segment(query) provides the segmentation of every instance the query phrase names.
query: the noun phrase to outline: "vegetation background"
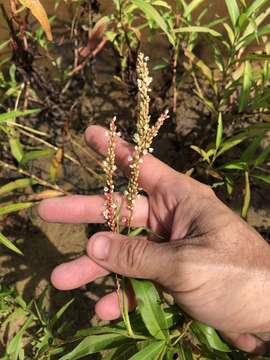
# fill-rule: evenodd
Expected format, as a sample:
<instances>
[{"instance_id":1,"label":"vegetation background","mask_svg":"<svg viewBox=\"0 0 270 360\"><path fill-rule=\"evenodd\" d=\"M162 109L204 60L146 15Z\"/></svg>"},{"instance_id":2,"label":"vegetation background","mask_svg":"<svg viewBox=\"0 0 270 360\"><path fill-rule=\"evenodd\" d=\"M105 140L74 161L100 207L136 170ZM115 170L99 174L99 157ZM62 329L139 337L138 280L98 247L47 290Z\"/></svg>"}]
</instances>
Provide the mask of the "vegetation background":
<instances>
[{"instance_id":1,"label":"vegetation background","mask_svg":"<svg viewBox=\"0 0 270 360\"><path fill-rule=\"evenodd\" d=\"M60 358L57 352L69 353L58 338L98 323L93 314L94 303L100 295L114 287L113 279L102 279L84 288L63 293L47 287L50 273L54 266L83 252L88 236L98 230L99 226L46 224L37 217L34 206L40 199L72 193L89 194L103 191L104 177L98 155L87 149L83 141L83 132L89 124L107 125L116 113L119 127L124 137L130 140L135 128L137 86L135 69L139 48L151 57L150 70L154 77L151 112L154 119L168 107L172 118L163 128L154 146L155 155L176 169L212 186L220 198L237 211L268 240L269 226L269 185L270 181L269 158L269 99L270 9L268 1L222 0L165 1L153 0L103 0L45 1L33 3L25 0L5 0L0 3L0 236L1 247L0 264L1 285L0 300L0 317L2 321L0 340L0 353L3 359L41 359ZM202 355L202 348L195 348L193 358L248 358L246 354L214 355ZM121 190L126 183L119 173L118 186ZM68 309L55 315L65 304L69 304ZM190 356L182 353L180 359Z\"/></svg>"}]
</instances>

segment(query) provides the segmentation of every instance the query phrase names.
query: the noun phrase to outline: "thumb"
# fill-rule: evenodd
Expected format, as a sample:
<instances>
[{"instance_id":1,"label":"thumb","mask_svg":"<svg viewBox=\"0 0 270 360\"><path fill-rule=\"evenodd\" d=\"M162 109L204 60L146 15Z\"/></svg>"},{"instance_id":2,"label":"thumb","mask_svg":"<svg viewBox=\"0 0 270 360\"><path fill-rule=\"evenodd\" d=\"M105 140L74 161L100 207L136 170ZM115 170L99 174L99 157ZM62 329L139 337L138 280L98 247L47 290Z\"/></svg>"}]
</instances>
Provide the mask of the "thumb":
<instances>
[{"instance_id":1,"label":"thumb","mask_svg":"<svg viewBox=\"0 0 270 360\"><path fill-rule=\"evenodd\" d=\"M143 237L131 237L109 232L100 232L91 237L87 249L88 256L104 268L110 271L129 277L150 279L155 281L166 287L165 281L172 276L173 266L175 263L175 250L173 250L169 243L157 243L150 241Z\"/></svg>"}]
</instances>

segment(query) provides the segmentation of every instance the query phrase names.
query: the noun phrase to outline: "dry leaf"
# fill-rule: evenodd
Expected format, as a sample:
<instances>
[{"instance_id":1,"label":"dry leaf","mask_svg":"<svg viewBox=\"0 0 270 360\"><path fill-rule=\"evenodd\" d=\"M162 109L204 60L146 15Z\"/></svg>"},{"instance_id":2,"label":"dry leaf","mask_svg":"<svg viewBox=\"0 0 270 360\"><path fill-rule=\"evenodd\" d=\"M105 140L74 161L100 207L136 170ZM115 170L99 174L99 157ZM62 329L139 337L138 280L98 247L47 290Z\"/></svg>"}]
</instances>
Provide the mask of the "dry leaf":
<instances>
[{"instance_id":1,"label":"dry leaf","mask_svg":"<svg viewBox=\"0 0 270 360\"><path fill-rule=\"evenodd\" d=\"M34 17L38 20L46 35L49 41L52 41L53 39L51 28L48 18L47 14L43 6L39 0L18 0L23 6L29 9Z\"/></svg>"}]
</instances>

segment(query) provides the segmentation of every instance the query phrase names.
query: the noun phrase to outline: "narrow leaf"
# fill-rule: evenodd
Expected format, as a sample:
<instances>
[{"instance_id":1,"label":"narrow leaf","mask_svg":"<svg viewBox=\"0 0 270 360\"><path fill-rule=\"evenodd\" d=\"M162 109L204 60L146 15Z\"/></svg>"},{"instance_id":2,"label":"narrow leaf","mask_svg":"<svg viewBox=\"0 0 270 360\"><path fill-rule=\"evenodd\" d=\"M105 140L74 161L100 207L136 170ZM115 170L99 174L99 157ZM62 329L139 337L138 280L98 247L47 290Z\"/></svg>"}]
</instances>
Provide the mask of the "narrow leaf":
<instances>
[{"instance_id":1,"label":"narrow leaf","mask_svg":"<svg viewBox=\"0 0 270 360\"><path fill-rule=\"evenodd\" d=\"M92 335L87 337L83 340L69 353L60 358L59 360L75 360L107 349L111 349L119 346L126 342L128 344L130 340L121 335L115 334L105 334L101 335Z\"/></svg>"},{"instance_id":2,"label":"narrow leaf","mask_svg":"<svg viewBox=\"0 0 270 360\"><path fill-rule=\"evenodd\" d=\"M25 165L27 162L39 159L44 157L51 156L55 153L55 150L46 148L47 149L28 151L30 152L24 153L24 154L20 162L20 165Z\"/></svg>"},{"instance_id":3,"label":"narrow leaf","mask_svg":"<svg viewBox=\"0 0 270 360\"><path fill-rule=\"evenodd\" d=\"M191 52L187 49L186 48L184 52L186 57L196 66L197 66L210 82L211 83L213 83L213 75L211 70L202 60L198 58Z\"/></svg>"},{"instance_id":4,"label":"narrow leaf","mask_svg":"<svg viewBox=\"0 0 270 360\"><path fill-rule=\"evenodd\" d=\"M183 16L185 18L187 18L201 3L205 0L192 0L185 8L185 10Z\"/></svg>"},{"instance_id":5,"label":"narrow leaf","mask_svg":"<svg viewBox=\"0 0 270 360\"><path fill-rule=\"evenodd\" d=\"M223 130L223 125L222 114L220 111L218 118L218 124L216 136L216 151L218 150L222 142Z\"/></svg>"},{"instance_id":6,"label":"narrow leaf","mask_svg":"<svg viewBox=\"0 0 270 360\"><path fill-rule=\"evenodd\" d=\"M29 115L37 112L41 110L37 109L31 109L33 110L21 111L13 111L1 114L0 115L0 123L5 122L9 120L11 120L17 117L20 117Z\"/></svg>"},{"instance_id":7,"label":"narrow leaf","mask_svg":"<svg viewBox=\"0 0 270 360\"><path fill-rule=\"evenodd\" d=\"M242 212L241 214L244 219L246 219L250 205L251 195L250 187L249 174L247 170L245 173L245 185L244 200L242 208Z\"/></svg>"},{"instance_id":8,"label":"narrow leaf","mask_svg":"<svg viewBox=\"0 0 270 360\"><path fill-rule=\"evenodd\" d=\"M215 37L217 37L221 36L221 34L214 30L210 28L202 26L191 26L187 27L181 27L175 30L175 33L207 33Z\"/></svg>"},{"instance_id":9,"label":"narrow leaf","mask_svg":"<svg viewBox=\"0 0 270 360\"><path fill-rule=\"evenodd\" d=\"M226 4L231 20L232 24L235 26L239 17L239 8L236 0L225 0Z\"/></svg>"},{"instance_id":10,"label":"narrow leaf","mask_svg":"<svg viewBox=\"0 0 270 360\"><path fill-rule=\"evenodd\" d=\"M240 160L245 162L249 162L251 161L253 157L256 152L257 148L259 147L262 140L264 136L264 133L263 133L258 136L256 136L247 148L243 153Z\"/></svg>"},{"instance_id":11,"label":"narrow leaf","mask_svg":"<svg viewBox=\"0 0 270 360\"><path fill-rule=\"evenodd\" d=\"M15 212L32 207L34 204L31 202L27 202L23 203L18 203L5 206L1 207L0 208L0 216L7 215L7 214Z\"/></svg>"},{"instance_id":12,"label":"narrow leaf","mask_svg":"<svg viewBox=\"0 0 270 360\"><path fill-rule=\"evenodd\" d=\"M132 356L129 360L154 360L158 359L166 344L164 341L153 341L136 354Z\"/></svg>"},{"instance_id":13,"label":"narrow leaf","mask_svg":"<svg viewBox=\"0 0 270 360\"><path fill-rule=\"evenodd\" d=\"M0 243L11 250L18 254L23 255L21 251L7 238L0 232Z\"/></svg>"},{"instance_id":14,"label":"narrow leaf","mask_svg":"<svg viewBox=\"0 0 270 360\"><path fill-rule=\"evenodd\" d=\"M270 154L270 145L268 145L255 160L253 164L254 167L260 166L263 162L264 163L269 156Z\"/></svg>"},{"instance_id":15,"label":"narrow leaf","mask_svg":"<svg viewBox=\"0 0 270 360\"><path fill-rule=\"evenodd\" d=\"M270 175L258 174L252 174L252 177L262 181L270 185Z\"/></svg>"},{"instance_id":16,"label":"narrow leaf","mask_svg":"<svg viewBox=\"0 0 270 360\"><path fill-rule=\"evenodd\" d=\"M148 18L155 22L167 36L170 42L173 46L175 45L175 41L172 33L171 33L167 24L163 18L160 14L150 3L146 2L143 0L132 0L132 3L136 5L141 11L143 11L147 18Z\"/></svg>"},{"instance_id":17,"label":"narrow leaf","mask_svg":"<svg viewBox=\"0 0 270 360\"><path fill-rule=\"evenodd\" d=\"M12 154L15 159L19 162L21 161L24 155L24 152L23 147L21 143L19 138L15 132L10 136L9 137L9 143L11 151Z\"/></svg>"},{"instance_id":18,"label":"narrow leaf","mask_svg":"<svg viewBox=\"0 0 270 360\"><path fill-rule=\"evenodd\" d=\"M169 333L164 312L160 305L160 298L155 286L152 282L144 280L131 279L131 283L134 290L138 305L139 310L145 324L150 334L157 339L166 339L169 337Z\"/></svg>"},{"instance_id":19,"label":"narrow leaf","mask_svg":"<svg viewBox=\"0 0 270 360\"><path fill-rule=\"evenodd\" d=\"M194 329L197 335L198 331L203 335L207 342L207 343L211 349L214 349L223 352L230 352L232 351L226 343L221 340L215 329L196 320L192 322L191 327L193 331Z\"/></svg>"},{"instance_id":20,"label":"narrow leaf","mask_svg":"<svg viewBox=\"0 0 270 360\"><path fill-rule=\"evenodd\" d=\"M246 170L247 166L247 163L243 161L231 161L233 162L229 162L221 166L219 169L224 170Z\"/></svg>"},{"instance_id":21,"label":"narrow leaf","mask_svg":"<svg viewBox=\"0 0 270 360\"><path fill-rule=\"evenodd\" d=\"M25 179L20 179L10 182L9 183L4 185L1 187L0 188L0 195L11 192L18 189L25 188L29 186L31 186L37 183L37 182L30 178L23 178Z\"/></svg>"},{"instance_id":22,"label":"narrow leaf","mask_svg":"<svg viewBox=\"0 0 270 360\"><path fill-rule=\"evenodd\" d=\"M267 0L254 0L256 1L252 1L250 5L249 5L245 11L246 16L249 17L263 5L267 2L269 1Z\"/></svg>"},{"instance_id":23,"label":"narrow leaf","mask_svg":"<svg viewBox=\"0 0 270 360\"><path fill-rule=\"evenodd\" d=\"M240 95L239 106L239 112L243 112L246 108L248 104L248 101L253 78L252 73L252 67L249 61L246 61L245 64L243 82L242 87Z\"/></svg>"},{"instance_id":24,"label":"narrow leaf","mask_svg":"<svg viewBox=\"0 0 270 360\"><path fill-rule=\"evenodd\" d=\"M38 20L48 39L50 41L54 40L53 39L50 23L46 12L43 6L39 0L18 0L21 4L29 9L34 17Z\"/></svg>"}]
</instances>

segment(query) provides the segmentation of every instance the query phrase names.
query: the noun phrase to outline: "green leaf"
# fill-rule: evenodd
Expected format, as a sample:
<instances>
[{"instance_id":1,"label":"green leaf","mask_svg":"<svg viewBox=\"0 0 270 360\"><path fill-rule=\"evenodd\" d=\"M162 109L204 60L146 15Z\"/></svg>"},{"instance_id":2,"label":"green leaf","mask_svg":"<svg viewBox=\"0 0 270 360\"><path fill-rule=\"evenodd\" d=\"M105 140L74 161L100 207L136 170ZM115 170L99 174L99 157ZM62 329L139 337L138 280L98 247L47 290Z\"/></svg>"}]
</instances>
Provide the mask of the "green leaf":
<instances>
[{"instance_id":1,"label":"green leaf","mask_svg":"<svg viewBox=\"0 0 270 360\"><path fill-rule=\"evenodd\" d=\"M254 19L252 18L254 17L248 17L249 24L248 25L245 30L241 39L242 40L249 35L258 31L258 28L263 21L269 16L270 12L270 8L268 6L265 11L261 13ZM244 16L244 14L240 15L243 16Z\"/></svg>"},{"instance_id":2,"label":"green leaf","mask_svg":"<svg viewBox=\"0 0 270 360\"><path fill-rule=\"evenodd\" d=\"M15 360L20 359L19 354L20 350L21 351L23 344L22 345L22 340L24 333L29 326L30 326L34 319L34 315L31 315L26 321L20 329L12 339L7 346L6 353L10 356L9 358L13 360Z\"/></svg>"},{"instance_id":3,"label":"green leaf","mask_svg":"<svg viewBox=\"0 0 270 360\"><path fill-rule=\"evenodd\" d=\"M230 176L226 175L225 176L225 182L228 195L232 195L234 188L234 184L233 180Z\"/></svg>"},{"instance_id":4,"label":"green leaf","mask_svg":"<svg viewBox=\"0 0 270 360\"><path fill-rule=\"evenodd\" d=\"M139 310L146 327L151 335L157 339L161 340L169 338L169 332L167 326L165 315L160 303L160 298L155 286L151 281L144 280L131 279L131 283L134 290L137 301Z\"/></svg>"},{"instance_id":5,"label":"green leaf","mask_svg":"<svg viewBox=\"0 0 270 360\"><path fill-rule=\"evenodd\" d=\"M223 352L230 352L232 351L227 344L223 342L217 333L215 329L196 320L194 320L191 325L191 328L194 332L196 336L199 335L203 335L204 340L203 341L210 349L214 349Z\"/></svg>"},{"instance_id":6,"label":"green leaf","mask_svg":"<svg viewBox=\"0 0 270 360\"><path fill-rule=\"evenodd\" d=\"M249 174L247 170L245 173L245 187L244 200L242 208L242 212L241 214L244 219L246 219L250 205L251 195L250 187Z\"/></svg>"},{"instance_id":7,"label":"green leaf","mask_svg":"<svg viewBox=\"0 0 270 360\"><path fill-rule=\"evenodd\" d=\"M243 133L239 134L230 138L229 140L224 141L219 150L216 157L218 157L222 154L226 152L232 148L236 146L242 142L247 138L247 135Z\"/></svg>"},{"instance_id":8,"label":"green leaf","mask_svg":"<svg viewBox=\"0 0 270 360\"><path fill-rule=\"evenodd\" d=\"M243 161L231 161L233 162L229 162L225 164L220 167L221 170L246 170L247 166L247 163Z\"/></svg>"},{"instance_id":9,"label":"green leaf","mask_svg":"<svg viewBox=\"0 0 270 360\"><path fill-rule=\"evenodd\" d=\"M216 151L218 150L222 142L223 130L223 126L222 113L220 112L218 116L218 124L216 136Z\"/></svg>"},{"instance_id":10,"label":"green leaf","mask_svg":"<svg viewBox=\"0 0 270 360\"><path fill-rule=\"evenodd\" d=\"M257 96L255 98L252 105L252 110L256 110L262 108L268 108L269 106L270 95L270 91L269 89L265 89L264 93L261 94L261 93Z\"/></svg>"},{"instance_id":11,"label":"green leaf","mask_svg":"<svg viewBox=\"0 0 270 360\"><path fill-rule=\"evenodd\" d=\"M193 360L192 352L191 347L187 344L185 342L181 341L178 345L178 351L179 359L184 360Z\"/></svg>"},{"instance_id":12,"label":"green leaf","mask_svg":"<svg viewBox=\"0 0 270 360\"><path fill-rule=\"evenodd\" d=\"M166 342L164 341L153 341L136 354L132 356L129 360L154 360L158 359L160 355L164 349L166 345Z\"/></svg>"},{"instance_id":13,"label":"green leaf","mask_svg":"<svg viewBox=\"0 0 270 360\"><path fill-rule=\"evenodd\" d=\"M188 27L181 27L176 29L175 32L176 33L207 33L215 37L217 37L221 36L221 34L214 30L210 28L202 26L190 26Z\"/></svg>"},{"instance_id":14,"label":"green leaf","mask_svg":"<svg viewBox=\"0 0 270 360\"><path fill-rule=\"evenodd\" d=\"M265 134L263 133L258 136L256 136L247 148L243 153L240 160L246 162L250 162L252 159L263 138Z\"/></svg>"},{"instance_id":15,"label":"green leaf","mask_svg":"<svg viewBox=\"0 0 270 360\"><path fill-rule=\"evenodd\" d=\"M250 34L244 37L240 38L235 47L235 50L239 51L242 47L246 47L252 42L256 39L258 39L264 35L268 35L270 32L270 25L266 25L257 31L254 31Z\"/></svg>"},{"instance_id":16,"label":"green leaf","mask_svg":"<svg viewBox=\"0 0 270 360\"><path fill-rule=\"evenodd\" d=\"M118 347L124 343L129 344L130 340L122 335L116 334L112 334L94 335L89 336L84 339L69 353L60 358L59 360L75 360L104 350Z\"/></svg>"},{"instance_id":17,"label":"green leaf","mask_svg":"<svg viewBox=\"0 0 270 360\"><path fill-rule=\"evenodd\" d=\"M130 343L132 344L125 344L111 351L108 355L105 355L101 358L104 360L127 360L131 358L132 356L138 352L138 349L135 343Z\"/></svg>"},{"instance_id":18,"label":"green leaf","mask_svg":"<svg viewBox=\"0 0 270 360\"><path fill-rule=\"evenodd\" d=\"M15 212L32 207L35 204L31 202L26 202L24 203L17 203L8 205L1 207L0 208L0 216L7 215L7 214Z\"/></svg>"},{"instance_id":19,"label":"green leaf","mask_svg":"<svg viewBox=\"0 0 270 360\"><path fill-rule=\"evenodd\" d=\"M248 102L250 91L252 84L253 78L252 71L252 67L249 61L245 61L244 75L243 79L243 83L240 95L239 106L239 112L243 112L246 108L248 104Z\"/></svg>"},{"instance_id":20,"label":"green leaf","mask_svg":"<svg viewBox=\"0 0 270 360\"><path fill-rule=\"evenodd\" d=\"M258 174L252 174L251 176L268 184L270 184L270 175Z\"/></svg>"},{"instance_id":21,"label":"green leaf","mask_svg":"<svg viewBox=\"0 0 270 360\"><path fill-rule=\"evenodd\" d=\"M184 53L187 58L196 66L198 67L204 76L208 79L211 84L213 84L213 75L211 70L202 60L195 56L192 52L187 49L185 49Z\"/></svg>"},{"instance_id":22,"label":"green leaf","mask_svg":"<svg viewBox=\"0 0 270 360\"><path fill-rule=\"evenodd\" d=\"M174 47L175 45L175 40L173 35L170 31L169 27L163 18L160 14L151 4L146 2L143 0L131 0L133 4L134 4L142 11L143 11L146 16L147 17L156 23L167 36L170 42Z\"/></svg>"},{"instance_id":23,"label":"green leaf","mask_svg":"<svg viewBox=\"0 0 270 360\"><path fill-rule=\"evenodd\" d=\"M55 152L55 150L46 148L47 149L28 151L30 152L24 153L24 154L20 162L20 165L24 165L28 162L30 161L39 159L45 157L52 156Z\"/></svg>"},{"instance_id":24,"label":"green leaf","mask_svg":"<svg viewBox=\"0 0 270 360\"><path fill-rule=\"evenodd\" d=\"M0 232L0 243L11 250L18 254L23 255L23 254L13 243Z\"/></svg>"},{"instance_id":25,"label":"green leaf","mask_svg":"<svg viewBox=\"0 0 270 360\"><path fill-rule=\"evenodd\" d=\"M206 152L206 151L194 145L191 145L190 148L198 153L203 159L203 160L208 162L209 164L210 162L210 161L209 157Z\"/></svg>"},{"instance_id":26,"label":"green leaf","mask_svg":"<svg viewBox=\"0 0 270 360\"><path fill-rule=\"evenodd\" d=\"M263 162L265 162L268 157L270 153L270 145L268 145L255 160L253 164L254 167L260 166Z\"/></svg>"},{"instance_id":27,"label":"green leaf","mask_svg":"<svg viewBox=\"0 0 270 360\"><path fill-rule=\"evenodd\" d=\"M230 41L231 45L233 45L235 40L235 35L232 29L227 23L223 23L223 25L228 35L228 37Z\"/></svg>"},{"instance_id":28,"label":"green leaf","mask_svg":"<svg viewBox=\"0 0 270 360\"><path fill-rule=\"evenodd\" d=\"M41 110L39 109L32 109L34 110L20 111L13 111L2 114L0 114L0 123L5 122L9 120L11 120L17 117L26 116L37 112Z\"/></svg>"},{"instance_id":29,"label":"green leaf","mask_svg":"<svg viewBox=\"0 0 270 360\"><path fill-rule=\"evenodd\" d=\"M24 155L24 152L23 147L18 136L17 136L15 132L14 135L10 136L9 137L9 142L11 150L11 152L13 156L17 161L18 162L20 162Z\"/></svg>"},{"instance_id":30,"label":"green leaf","mask_svg":"<svg viewBox=\"0 0 270 360\"><path fill-rule=\"evenodd\" d=\"M186 4L185 10L183 16L185 18L187 18L201 3L205 0L192 0L187 6Z\"/></svg>"},{"instance_id":31,"label":"green leaf","mask_svg":"<svg viewBox=\"0 0 270 360\"><path fill-rule=\"evenodd\" d=\"M231 21L235 28L235 26L239 17L239 8L236 0L225 0L226 4L230 17Z\"/></svg>"},{"instance_id":32,"label":"green leaf","mask_svg":"<svg viewBox=\"0 0 270 360\"><path fill-rule=\"evenodd\" d=\"M30 178L25 178L23 179L19 179L8 183L0 187L0 195L11 192L18 189L25 188L29 186L31 186L37 183L36 181Z\"/></svg>"},{"instance_id":33,"label":"green leaf","mask_svg":"<svg viewBox=\"0 0 270 360\"><path fill-rule=\"evenodd\" d=\"M50 321L50 326L53 327L58 320L62 317L64 313L68 308L74 301L74 299L71 299L71 300L67 302L64 306L63 305L52 318Z\"/></svg>"},{"instance_id":34,"label":"green leaf","mask_svg":"<svg viewBox=\"0 0 270 360\"><path fill-rule=\"evenodd\" d=\"M247 17L249 17L263 5L267 2L269 1L267 0L254 0L256 1L252 1L250 5L246 8L245 13Z\"/></svg>"}]
</instances>

